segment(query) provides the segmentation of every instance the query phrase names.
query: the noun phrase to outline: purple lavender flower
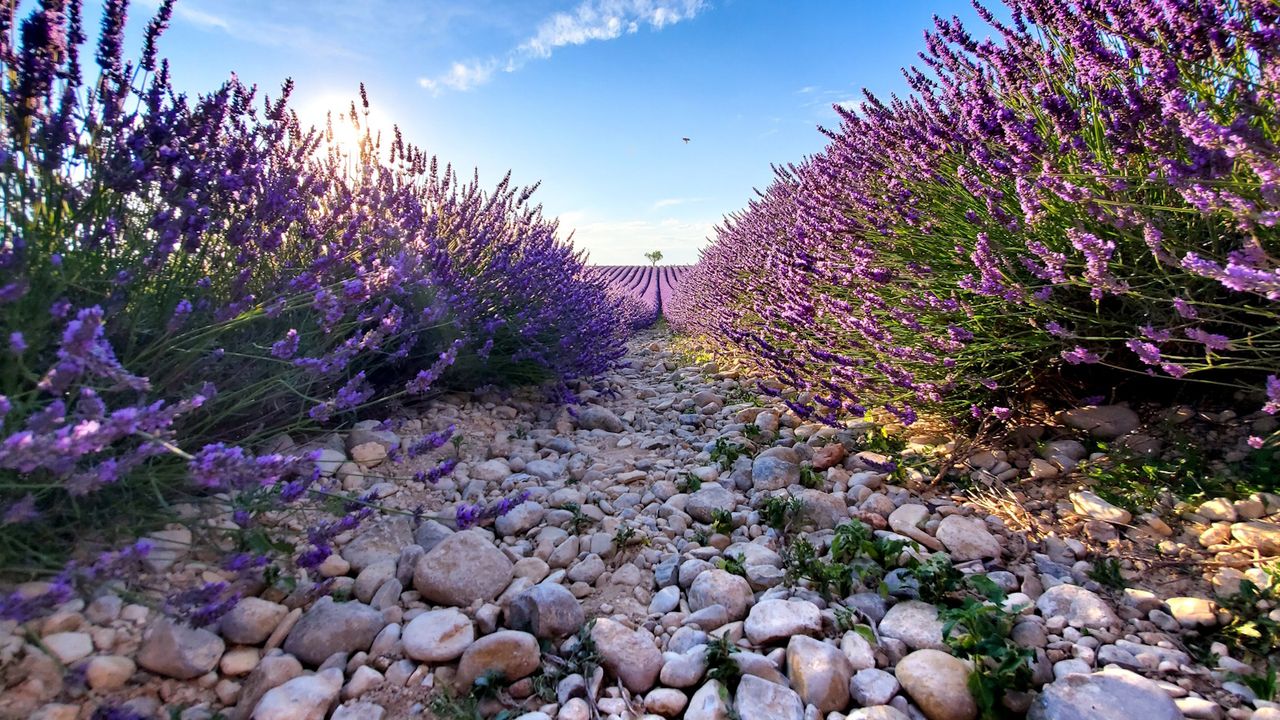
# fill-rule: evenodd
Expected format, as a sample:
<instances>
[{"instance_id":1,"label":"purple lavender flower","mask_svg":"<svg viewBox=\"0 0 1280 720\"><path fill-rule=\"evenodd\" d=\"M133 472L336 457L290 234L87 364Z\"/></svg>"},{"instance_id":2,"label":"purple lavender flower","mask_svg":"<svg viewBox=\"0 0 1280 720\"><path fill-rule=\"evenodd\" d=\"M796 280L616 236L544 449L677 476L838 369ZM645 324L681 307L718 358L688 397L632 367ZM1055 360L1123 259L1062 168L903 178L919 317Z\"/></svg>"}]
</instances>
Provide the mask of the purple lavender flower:
<instances>
[{"instance_id":1,"label":"purple lavender flower","mask_svg":"<svg viewBox=\"0 0 1280 720\"><path fill-rule=\"evenodd\" d=\"M1158 365L1161 360L1161 353L1159 347L1152 343L1143 341L1136 339L1131 339L1126 341L1125 345L1138 356L1141 361L1148 365Z\"/></svg>"},{"instance_id":2,"label":"purple lavender flower","mask_svg":"<svg viewBox=\"0 0 1280 720\"><path fill-rule=\"evenodd\" d=\"M1192 340L1203 344L1207 350L1212 350L1223 351L1231 349L1231 344L1230 339L1226 336L1207 332L1199 328L1187 328L1184 332L1187 337Z\"/></svg>"},{"instance_id":3,"label":"purple lavender flower","mask_svg":"<svg viewBox=\"0 0 1280 720\"><path fill-rule=\"evenodd\" d=\"M300 338L296 329L291 328L287 332L284 338L273 343L271 350L271 355L279 359L290 359L295 355L299 347Z\"/></svg>"},{"instance_id":4,"label":"purple lavender flower","mask_svg":"<svg viewBox=\"0 0 1280 720\"><path fill-rule=\"evenodd\" d=\"M1101 358L1095 353L1077 345L1074 349L1062 351L1061 357L1070 364L1091 364L1100 362Z\"/></svg>"}]
</instances>

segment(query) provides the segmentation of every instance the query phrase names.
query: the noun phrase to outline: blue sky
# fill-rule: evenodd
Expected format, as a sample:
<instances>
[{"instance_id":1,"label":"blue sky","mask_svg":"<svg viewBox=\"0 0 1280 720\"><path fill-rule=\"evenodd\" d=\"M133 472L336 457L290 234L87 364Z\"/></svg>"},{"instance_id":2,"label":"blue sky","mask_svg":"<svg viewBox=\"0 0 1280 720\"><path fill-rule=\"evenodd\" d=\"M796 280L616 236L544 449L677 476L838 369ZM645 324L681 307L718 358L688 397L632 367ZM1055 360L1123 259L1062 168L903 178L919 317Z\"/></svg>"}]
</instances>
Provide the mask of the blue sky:
<instances>
[{"instance_id":1,"label":"blue sky","mask_svg":"<svg viewBox=\"0 0 1280 720\"><path fill-rule=\"evenodd\" d=\"M771 177L770 163L794 162L824 146L818 125L835 126L833 103L856 101L863 86L884 95L905 90L899 68L915 62L932 15L958 15L985 37L967 0L351 0L179 0L173 23L161 44L179 88L194 93L216 88L231 72L273 94L286 76L296 81L295 106L305 118L321 124L326 109L343 109L365 82L378 126L400 125L407 138L469 173L475 166L490 185L510 168L517 183L543 182L536 197L598 264L638 264L647 250L662 250L666 263L691 263L721 217L742 207ZM137 0L131 9L131 35L136 41L157 0Z\"/></svg>"}]
</instances>

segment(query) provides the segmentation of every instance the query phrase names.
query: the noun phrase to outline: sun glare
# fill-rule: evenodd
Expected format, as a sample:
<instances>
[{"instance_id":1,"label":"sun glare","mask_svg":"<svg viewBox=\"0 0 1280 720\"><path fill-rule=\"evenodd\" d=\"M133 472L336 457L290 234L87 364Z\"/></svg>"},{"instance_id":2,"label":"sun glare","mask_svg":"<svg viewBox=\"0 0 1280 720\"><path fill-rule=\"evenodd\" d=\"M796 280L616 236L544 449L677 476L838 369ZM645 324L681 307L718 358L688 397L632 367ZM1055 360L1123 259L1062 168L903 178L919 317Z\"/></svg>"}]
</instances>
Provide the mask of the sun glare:
<instances>
[{"instance_id":1,"label":"sun glare","mask_svg":"<svg viewBox=\"0 0 1280 720\"><path fill-rule=\"evenodd\" d=\"M346 157L357 157L361 150L361 145L367 141L373 143L380 155L385 153L394 136L395 122L372 103L365 109L357 91L348 96L338 93L329 93L299 104L299 117L304 127L313 126L322 132L322 140L318 152L325 155L332 150Z\"/></svg>"}]
</instances>

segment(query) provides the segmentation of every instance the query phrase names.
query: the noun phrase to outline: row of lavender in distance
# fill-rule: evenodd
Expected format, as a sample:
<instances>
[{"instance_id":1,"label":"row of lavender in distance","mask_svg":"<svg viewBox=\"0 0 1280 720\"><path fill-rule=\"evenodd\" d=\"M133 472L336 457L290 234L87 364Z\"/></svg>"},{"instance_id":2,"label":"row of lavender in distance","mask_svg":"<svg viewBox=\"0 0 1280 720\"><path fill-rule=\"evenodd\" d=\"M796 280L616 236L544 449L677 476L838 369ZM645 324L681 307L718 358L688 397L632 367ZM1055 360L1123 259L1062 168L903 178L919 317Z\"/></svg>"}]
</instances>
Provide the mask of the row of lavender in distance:
<instances>
[{"instance_id":1,"label":"row of lavender in distance","mask_svg":"<svg viewBox=\"0 0 1280 720\"><path fill-rule=\"evenodd\" d=\"M857 109L836 108L842 120L822 152L776 170L775 181L745 208L725 218L699 264L685 276L667 310L675 328L712 337L782 379L797 410L822 420L878 408L910 424L924 408L959 416L1006 416L1018 393L1049 378L1092 379L1136 373L1181 386L1197 381L1224 398L1233 394L1273 413L1280 407L1280 148L1280 6L1266 0L1174 3L1143 0L1006 0L999 15L978 7L988 27L973 35L955 19L936 19L920 67L905 71L912 95L883 100L869 94Z\"/></svg>"},{"instance_id":2,"label":"row of lavender in distance","mask_svg":"<svg viewBox=\"0 0 1280 720\"><path fill-rule=\"evenodd\" d=\"M661 316L666 316L666 310L682 278L691 266L593 266L592 270L607 283L612 293L623 299L625 312L630 326L637 329L651 325Z\"/></svg>"}]
</instances>

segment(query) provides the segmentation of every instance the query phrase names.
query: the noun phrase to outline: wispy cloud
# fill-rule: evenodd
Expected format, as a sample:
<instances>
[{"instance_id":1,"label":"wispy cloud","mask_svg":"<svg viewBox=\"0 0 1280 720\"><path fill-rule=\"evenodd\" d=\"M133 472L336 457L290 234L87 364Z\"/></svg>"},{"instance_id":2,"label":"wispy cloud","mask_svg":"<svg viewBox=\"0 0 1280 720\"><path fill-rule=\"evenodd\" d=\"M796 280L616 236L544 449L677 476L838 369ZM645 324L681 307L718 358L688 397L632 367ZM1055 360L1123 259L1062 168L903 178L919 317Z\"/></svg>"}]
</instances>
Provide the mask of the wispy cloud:
<instances>
[{"instance_id":1,"label":"wispy cloud","mask_svg":"<svg viewBox=\"0 0 1280 720\"><path fill-rule=\"evenodd\" d=\"M175 3L174 10L175 19L209 30L223 33L235 39L266 47L285 48L318 57L359 58L360 54L351 50L343 44L303 24L276 20L251 4L229 2L212 6L197 0ZM152 10L159 6L159 0L142 0L141 4ZM328 8L312 8L313 13Z\"/></svg>"},{"instance_id":2,"label":"wispy cloud","mask_svg":"<svg viewBox=\"0 0 1280 720\"><path fill-rule=\"evenodd\" d=\"M702 202L705 198L695 197L688 198L665 198L657 200L653 205L651 209L655 210L682 205Z\"/></svg>"},{"instance_id":3,"label":"wispy cloud","mask_svg":"<svg viewBox=\"0 0 1280 720\"><path fill-rule=\"evenodd\" d=\"M557 48L613 39L638 32L643 27L656 31L694 17L708 6L706 0L584 0L571 11L556 13L539 22L532 34L502 56L454 62L446 72L420 78L419 85L436 93L447 89L465 91L488 82L497 71L515 72L531 61L550 58Z\"/></svg>"}]
</instances>

